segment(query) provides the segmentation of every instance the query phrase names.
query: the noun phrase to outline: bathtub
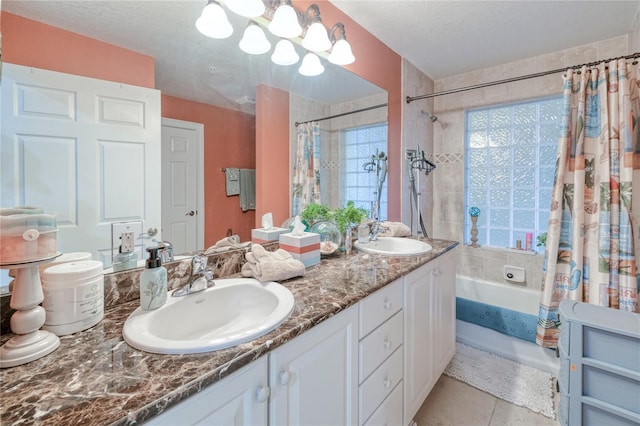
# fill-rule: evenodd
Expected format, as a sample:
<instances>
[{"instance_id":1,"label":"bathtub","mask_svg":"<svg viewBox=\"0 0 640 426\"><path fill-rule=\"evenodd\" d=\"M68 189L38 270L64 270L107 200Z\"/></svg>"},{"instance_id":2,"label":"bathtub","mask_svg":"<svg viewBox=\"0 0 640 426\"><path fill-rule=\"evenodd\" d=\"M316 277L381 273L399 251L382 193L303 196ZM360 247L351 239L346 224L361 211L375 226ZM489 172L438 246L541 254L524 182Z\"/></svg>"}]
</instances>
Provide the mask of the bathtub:
<instances>
[{"instance_id":1,"label":"bathtub","mask_svg":"<svg viewBox=\"0 0 640 426\"><path fill-rule=\"evenodd\" d=\"M504 285L457 275L456 280L456 337L459 342L539 369L557 376L560 361L556 357L555 350L543 348L535 343L535 336L540 294L540 292L520 287Z\"/></svg>"}]
</instances>

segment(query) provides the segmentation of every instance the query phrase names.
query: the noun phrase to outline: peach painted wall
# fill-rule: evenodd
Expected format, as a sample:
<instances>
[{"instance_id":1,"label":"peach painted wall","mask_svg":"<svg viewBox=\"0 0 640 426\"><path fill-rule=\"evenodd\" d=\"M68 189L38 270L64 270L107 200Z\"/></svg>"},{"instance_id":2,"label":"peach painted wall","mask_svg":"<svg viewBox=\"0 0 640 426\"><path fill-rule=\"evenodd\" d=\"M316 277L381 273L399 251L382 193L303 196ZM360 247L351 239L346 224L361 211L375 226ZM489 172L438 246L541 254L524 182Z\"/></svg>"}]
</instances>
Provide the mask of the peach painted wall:
<instances>
[{"instance_id":1,"label":"peach painted wall","mask_svg":"<svg viewBox=\"0 0 640 426\"><path fill-rule=\"evenodd\" d=\"M269 212L273 214L274 225L278 226L289 217L289 125L289 92L262 85L256 88L256 212L255 223L256 227L262 227L261 220L263 214Z\"/></svg>"},{"instance_id":2,"label":"peach painted wall","mask_svg":"<svg viewBox=\"0 0 640 426\"><path fill-rule=\"evenodd\" d=\"M95 78L151 88L155 88L155 58L126 49L9 13L1 12L2 28L2 58L4 62Z\"/></svg>"},{"instance_id":3,"label":"peach painted wall","mask_svg":"<svg viewBox=\"0 0 640 426\"><path fill-rule=\"evenodd\" d=\"M225 174L220 170L227 167L256 168L255 142L256 134L255 117L252 115L162 94L162 117L195 122L204 124L204 149L205 233L205 249L227 235L228 228L239 235L242 241L251 240L251 233L257 214L252 210L242 212L239 205L239 196L226 197Z\"/></svg>"},{"instance_id":4,"label":"peach painted wall","mask_svg":"<svg viewBox=\"0 0 640 426\"><path fill-rule=\"evenodd\" d=\"M396 53L333 5L328 0L298 1L291 2L299 11L305 11L313 2L319 5L324 25L329 29L337 22L342 22L345 26L347 38L357 59L353 64L346 66L352 72L386 90L388 94L388 147L389 167L388 184L389 220L401 220L401 204L402 182L401 176L402 146L401 120L402 112L402 58ZM257 135L257 170L263 165L269 171L263 173L261 187L266 193L257 194L257 199L264 200L271 207L265 211L276 211L274 198L283 198L283 206L278 205L278 210L289 212L289 174L271 173L275 168L267 161L260 158L260 152L270 152L275 149L272 138L268 147L260 148L263 140ZM272 115L287 116L288 105L277 114L274 109L268 109ZM278 143L286 143L289 134ZM258 132L264 131L260 125L256 125ZM257 212L256 219L260 219L260 212ZM284 158L288 160L288 151ZM278 223L274 216L274 223Z\"/></svg>"}]
</instances>

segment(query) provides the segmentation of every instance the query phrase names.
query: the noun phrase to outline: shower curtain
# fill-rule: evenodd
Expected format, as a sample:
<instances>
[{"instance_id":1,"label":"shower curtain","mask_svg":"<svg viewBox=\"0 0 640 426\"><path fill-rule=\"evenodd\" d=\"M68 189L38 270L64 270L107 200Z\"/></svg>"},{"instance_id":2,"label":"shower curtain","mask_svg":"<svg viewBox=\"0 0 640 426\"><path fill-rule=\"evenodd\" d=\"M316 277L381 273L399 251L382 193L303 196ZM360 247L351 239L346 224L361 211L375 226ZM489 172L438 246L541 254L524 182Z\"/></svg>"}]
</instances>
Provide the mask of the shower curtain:
<instances>
[{"instance_id":1,"label":"shower curtain","mask_svg":"<svg viewBox=\"0 0 640 426\"><path fill-rule=\"evenodd\" d=\"M292 216L299 215L309 203L314 203L321 204L320 191L320 162L319 158L320 146L320 132L319 123L315 122L300 124L297 128L297 146L293 174L292 207Z\"/></svg>"},{"instance_id":2,"label":"shower curtain","mask_svg":"<svg viewBox=\"0 0 640 426\"><path fill-rule=\"evenodd\" d=\"M635 259L640 256L639 232L640 192L640 102L639 98L640 70L638 63L619 59L590 68L584 67L578 71L569 68L564 77L564 111L562 119L562 133L558 145L558 153L546 244L541 299L536 340L543 347L556 347L559 335L557 309L561 299L570 299L632 312L639 312L638 299L639 277Z\"/></svg>"}]
</instances>

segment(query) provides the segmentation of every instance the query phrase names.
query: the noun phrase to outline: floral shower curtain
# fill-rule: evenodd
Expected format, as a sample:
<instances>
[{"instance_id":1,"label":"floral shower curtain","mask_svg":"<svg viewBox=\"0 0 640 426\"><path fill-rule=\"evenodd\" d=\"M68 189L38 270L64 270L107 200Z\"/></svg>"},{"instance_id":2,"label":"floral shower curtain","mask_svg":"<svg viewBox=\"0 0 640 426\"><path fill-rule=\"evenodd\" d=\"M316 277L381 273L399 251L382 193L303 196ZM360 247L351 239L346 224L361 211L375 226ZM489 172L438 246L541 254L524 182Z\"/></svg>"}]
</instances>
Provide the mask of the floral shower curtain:
<instances>
[{"instance_id":1,"label":"floral shower curtain","mask_svg":"<svg viewBox=\"0 0 640 426\"><path fill-rule=\"evenodd\" d=\"M300 124L297 128L297 147L293 173L292 216L298 215L310 202L321 204L320 193L320 161L319 157L320 143L320 132L319 123L315 122Z\"/></svg>"},{"instance_id":2,"label":"floral shower curtain","mask_svg":"<svg viewBox=\"0 0 640 426\"><path fill-rule=\"evenodd\" d=\"M557 307L562 299L570 299L632 312L639 312L638 297L640 278L636 269L636 258L640 258L639 232L640 192L640 101L639 97L640 67L636 61L629 63L622 58L590 68L584 67L579 71L568 69L564 79L564 111L562 119L562 135L559 140L556 170L546 244L542 289L536 340L543 347L556 347L559 335Z\"/></svg>"}]
</instances>

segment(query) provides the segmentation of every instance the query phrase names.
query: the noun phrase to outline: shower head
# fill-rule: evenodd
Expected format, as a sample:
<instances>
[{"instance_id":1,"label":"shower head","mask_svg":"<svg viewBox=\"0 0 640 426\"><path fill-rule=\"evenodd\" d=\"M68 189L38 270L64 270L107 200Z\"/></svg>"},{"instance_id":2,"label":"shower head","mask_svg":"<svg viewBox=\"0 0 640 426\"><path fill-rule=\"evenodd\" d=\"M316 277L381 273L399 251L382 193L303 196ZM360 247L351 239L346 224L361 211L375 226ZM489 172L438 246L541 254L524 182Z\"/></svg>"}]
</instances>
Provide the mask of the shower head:
<instances>
[{"instance_id":1,"label":"shower head","mask_svg":"<svg viewBox=\"0 0 640 426\"><path fill-rule=\"evenodd\" d=\"M422 110L421 112L421 116L428 116L431 121L432 122L436 122L438 119L438 117L427 111Z\"/></svg>"}]
</instances>

